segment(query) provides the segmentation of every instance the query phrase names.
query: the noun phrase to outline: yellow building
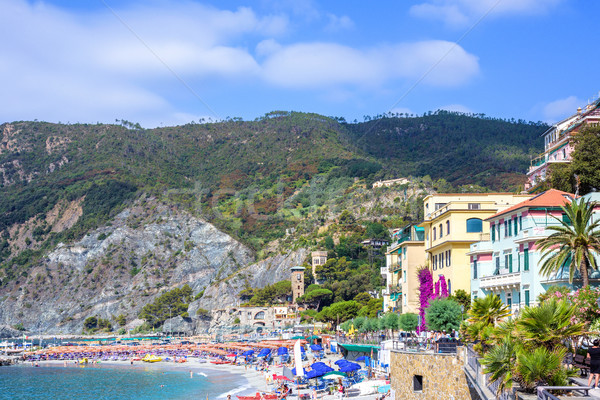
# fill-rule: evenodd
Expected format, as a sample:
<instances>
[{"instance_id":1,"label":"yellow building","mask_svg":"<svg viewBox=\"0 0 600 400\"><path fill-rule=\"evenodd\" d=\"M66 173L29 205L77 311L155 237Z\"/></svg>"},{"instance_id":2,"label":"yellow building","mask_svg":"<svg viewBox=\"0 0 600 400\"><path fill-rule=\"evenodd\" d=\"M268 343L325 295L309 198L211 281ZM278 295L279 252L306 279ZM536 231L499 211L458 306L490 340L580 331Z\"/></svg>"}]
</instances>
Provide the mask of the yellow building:
<instances>
[{"instance_id":1,"label":"yellow building","mask_svg":"<svg viewBox=\"0 0 600 400\"><path fill-rule=\"evenodd\" d=\"M393 310L405 313L418 313L419 302L418 297L418 286L417 269L425 264L424 237L424 228L410 225L394 232L392 236L392 241L386 253L386 272L389 282L384 293L384 311L387 311L390 306ZM386 306L385 295L388 295L388 303Z\"/></svg>"},{"instance_id":2,"label":"yellow building","mask_svg":"<svg viewBox=\"0 0 600 400\"><path fill-rule=\"evenodd\" d=\"M484 240L489 240L489 224L483 221L498 212L528 199L532 195L520 195L505 193L482 193L478 194L437 194L427 196L424 200L424 220L419 226L424 228L426 259L433 274L434 282L438 282L441 275L445 277L450 295L459 288L470 294L470 259L467 255L471 244Z\"/></svg>"}]
</instances>

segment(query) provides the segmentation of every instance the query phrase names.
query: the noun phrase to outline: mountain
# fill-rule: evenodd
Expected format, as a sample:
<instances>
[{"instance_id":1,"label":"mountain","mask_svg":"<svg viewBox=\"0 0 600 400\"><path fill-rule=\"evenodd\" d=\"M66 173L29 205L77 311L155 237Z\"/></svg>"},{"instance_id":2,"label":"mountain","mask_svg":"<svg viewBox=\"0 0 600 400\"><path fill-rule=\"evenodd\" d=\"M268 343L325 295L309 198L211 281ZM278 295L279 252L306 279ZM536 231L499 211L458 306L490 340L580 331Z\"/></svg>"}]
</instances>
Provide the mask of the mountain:
<instances>
[{"instance_id":1,"label":"mountain","mask_svg":"<svg viewBox=\"0 0 600 400\"><path fill-rule=\"evenodd\" d=\"M523 180L530 156L541 151L540 133L547 128L543 125L440 112L420 117L384 116L357 124L313 114L274 111L254 121L235 120L145 130L125 120L117 124L55 124L43 122L16 122L0 125L0 323L32 325L39 315L39 328L61 325L60 331L76 331L84 318L94 312L106 318L123 312L130 322L143 306L168 289L188 283L196 293L216 286L226 277L263 260L280 272L260 281L261 286L272 283L269 279L283 276L289 265L306 256L305 250L315 246L324 227L330 225L345 208L362 220L379 220L390 226L419 218L419 198L434 191L463 190L515 190ZM371 181L411 175L411 183L394 189L371 189ZM237 283L227 290L229 303L245 285ZM277 254L297 251L304 257L280 259ZM207 238L227 238L225 247ZM198 303L212 307L218 304L204 299Z\"/></svg>"}]
</instances>

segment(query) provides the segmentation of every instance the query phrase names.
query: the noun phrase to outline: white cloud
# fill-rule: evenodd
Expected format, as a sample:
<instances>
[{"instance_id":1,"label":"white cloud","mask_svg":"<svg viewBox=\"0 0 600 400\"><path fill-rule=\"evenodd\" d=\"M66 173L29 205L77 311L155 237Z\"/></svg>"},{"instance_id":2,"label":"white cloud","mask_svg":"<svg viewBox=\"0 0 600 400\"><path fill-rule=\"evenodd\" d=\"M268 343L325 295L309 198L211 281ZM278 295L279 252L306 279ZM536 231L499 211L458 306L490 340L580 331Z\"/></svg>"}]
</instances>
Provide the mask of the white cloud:
<instances>
[{"instance_id":1,"label":"white cloud","mask_svg":"<svg viewBox=\"0 0 600 400\"><path fill-rule=\"evenodd\" d=\"M290 22L285 14L257 15L251 8L241 7L233 11L222 10L192 2L147 2L112 11L107 9L91 13L69 12L42 2L30 3L26 0L5 0L0 3L0 37L7 39L0 42L0 121L44 119L51 121L91 122L124 119L142 123L183 123L188 116L210 112L203 100L195 98L197 92L201 97L203 84L250 82L254 85L267 83L278 89L310 90L318 92L319 96L342 102L361 90L381 89L399 80L415 81L431 69L423 82L427 85L449 87L465 84L479 72L478 58L450 42L432 41L393 44L359 49L335 43L296 43L287 36ZM332 29L350 29L353 25L349 17L328 15ZM176 110L175 99L188 102L188 108L197 106L198 111ZM313 16L315 9L311 2L304 2L300 12ZM290 42L281 45L277 40L280 35Z\"/></svg>"},{"instance_id":2,"label":"white cloud","mask_svg":"<svg viewBox=\"0 0 600 400\"><path fill-rule=\"evenodd\" d=\"M557 122L563 119L576 113L578 107L580 107L586 103L580 99L575 96L570 96L565 98L556 100L548 103L544 105L542 110L543 114L545 120L551 123Z\"/></svg>"},{"instance_id":3,"label":"white cloud","mask_svg":"<svg viewBox=\"0 0 600 400\"><path fill-rule=\"evenodd\" d=\"M412 6L410 9L410 14L416 17L427 19L442 21L448 26L456 28L464 27L473 22L486 15L491 16L514 15L535 15L544 13L564 0L430 0L430 1Z\"/></svg>"},{"instance_id":4,"label":"white cloud","mask_svg":"<svg viewBox=\"0 0 600 400\"><path fill-rule=\"evenodd\" d=\"M359 50L333 43L304 43L284 47L267 59L263 65L264 78L275 85L294 88L307 88L350 84L360 87L376 87L387 81L397 79L419 79L424 76L423 82L430 85L448 87L464 84L480 72L477 57L466 52L462 47L446 41L423 41L414 43L407 43L364 50Z\"/></svg>"},{"instance_id":5,"label":"white cloud","mask_svg":"<svg viewBox=\"0 0 600 400\"><path fill-rule=\"evenodd\" d=\"M345 15L341 16L337 16L333 14L327 14L328 23L324 29L328 31L335 32L347 30L354 28L354 23L351 18Z\"/></svg>"}]
</instances>

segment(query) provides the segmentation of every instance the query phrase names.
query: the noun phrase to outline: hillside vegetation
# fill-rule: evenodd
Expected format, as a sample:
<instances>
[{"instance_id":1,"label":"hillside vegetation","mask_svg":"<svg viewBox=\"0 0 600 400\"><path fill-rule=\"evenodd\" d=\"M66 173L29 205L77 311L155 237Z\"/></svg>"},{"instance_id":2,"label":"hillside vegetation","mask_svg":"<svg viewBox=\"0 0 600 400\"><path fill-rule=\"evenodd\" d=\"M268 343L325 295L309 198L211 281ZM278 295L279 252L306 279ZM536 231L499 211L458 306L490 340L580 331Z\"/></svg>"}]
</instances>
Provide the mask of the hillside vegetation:
<instances>
[{"instance_id":1,"label":"hillside vegetation","mask_svg":"<svg viewBox=\"0 0 600 400\"><path fill-rule=\"evenodd\" d=\"M359 217L367 219L418 218L418 198L433 190L515 190L523 179L530 155L541 151L539 135L546 127L539 124L497 120L444 112L418 117L387 116L352 124L319 115L291 112L272 112L254 121L232 120L221 122L152 129L145 129L124 120L114 124L56 124L41 122L17 122L0 125L0 260L2 268L0 279L13 277L25 271L60 242L70 242L103 225L118 212L143 195L157 196L163 202L176 205L215 224L259 253L264 253L284 244L291 248L318 234L318 229L346 208L352 208ZM386 191L374 191L369 187L374 180L399 176L426 177L402 188L390 198Z\"/></svg>"}]
</instances>

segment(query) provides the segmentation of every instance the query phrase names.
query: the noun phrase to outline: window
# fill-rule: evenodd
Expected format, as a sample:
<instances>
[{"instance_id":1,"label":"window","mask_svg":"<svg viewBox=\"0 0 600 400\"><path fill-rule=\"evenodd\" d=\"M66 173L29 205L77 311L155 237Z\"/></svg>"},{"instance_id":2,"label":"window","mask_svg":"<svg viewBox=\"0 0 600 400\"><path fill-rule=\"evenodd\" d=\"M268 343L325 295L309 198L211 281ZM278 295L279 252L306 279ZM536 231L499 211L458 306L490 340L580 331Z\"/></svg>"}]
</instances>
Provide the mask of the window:
<instances>
[{"instance_id":1,"label":"window","mask_svg":"<svg viewBox=\"0 0 600 400\"><path fill-rule=\"evenodd\" d=\"M443 229L442 224L439 224L439 235L441 239L443 236Z\"/></svg>"},{"instance_id":2,"label":"window","mask_svg":"<svg viewBox=\"0 0 600 400\"><path fill-rule=\"evenodd\" d=\"M506 235L510 237L512 234L512 220L508 220L508 235Z\"/></svg>"},{"instance_id":3,"label":"window","mask_svg":"<svg viewBox=\"0 0 600 400\"><path fill-rule=\"evenodd\" d=\"M445 203L435 203L435 210L437 210L441 208L447 204Z\"/></svg>"},{"instance_id":4,"label":"window","mask_svg":"<svg viewBox=\"0 0 600 400\"><path fill-rule=\"evenodd\" d=\"M434 226L433 231L433 240L436 240L436 229Z\"/></svg>"},{"instance_id":5,"label":"window","mask_svg":"<svg viewBox=\"0 0 600 400\"><path fill-rule=\"evenodd\" d=\"M480 207L480 203L468 203L468 209L471 210L478 210L482 207Z\"/></svg>"},{"instance_id":6,"label":"window","mask_svg":"<svg viewBox=\"0 0 600 400\"><path fill-rule=\"evenodd\" d=\"M500 224L501 226L500 221L497 226L497 236L499 241L500 239L500 228L501 230L500 226Z\"/></svg>"},{"instance_id":7,"label":"window","mask_svg":"<svg viewBox=\"0 0 600 400\"><path fill-rule=\"evenodd\" d=\"M413 392L422 392L423 390L423 376L421 375L413 375Z\"/></svg>"},{"instance_id":8,"label":"window","mask_svg":"<svg viewBox=\"0 0 600 400\"><path fill-rule=\"evenodd\" d=\"M473 262L473 279L477 279L477 259L474 259Z\"/></svg>"},{"instance_id":9,"label":"window","mask_svg":"<svg viewBox=\"0 0 600 400\"><path fill-rule=\"evenodd\" d=\"M522 230L523 229L522 224L522 216L519 216L519 230Z\"/></svg>"},{"instance_id":10,"label":"window","mask_svg":"<svg viewBox=\"0 0 600 400\"><path fill-rule=\"evenodd\" d=\"M407 282L406 277L406 271L403 271L403 282L405 283Z\"/></svg>"},{"instance_id":11,"label":"window","mask_svg":"<svg viewBox=\"0 0 600 400\"><path fill-rule=\"evenodd\" d=\"M406 259L407 252L407 248L405 246L403 249L403 259Z\"/></svg>"},{"instance_id":12,"label":"window","mask_svg":"<svg viewBox=\"0 0 600 400\"><path fill-rule=\"evenodd\" d=\"M482 232L482 220L478 218L471 218L466 220L466 229L467 233L473 233Z\"/></svg>"},{"instance_id":13,"label":"window","mask_svg":"<svg viewBox=\"0 0 600 400\"><path fill-rule=\"evenodd\" d=\"M403 294L403 303L405 307L407 304L407 295L405 294Z\"/></svg>"},{"instance_id":14,"label":"window","mask_svg":"<svg viewBox=\"0 0 600 400\"><path fill-rule=\"evenodd\" d=\"M512 254L509 254L508 256L509 266L508 264L509 273L512 273L513 271L513 259Z\"/></svg>"},{"instance_id":15,"label":"window","mask_svg":"<svg viewBox=\"0 0 600 400\"><path fill-rule=\"evenodd\" d=\"M437 268L437 258L434 254L432 257L433 270L436 270Z\"/></svg>"},{"instance_id":16,"label":"window","mask_svg":"<svg viewBox=\"0 0 600 400\"><path fill-rule=\"evenodd\" d=\"M494 242L495 240L495 226L493 223L491 226L491 241Z\"/></svg>"},{"instance_id":17,"label":"window","mask_svg":"<svg viewBox=\"0 0 600 400\"><path fill-rule=\"evenodd\" d=\"M506 296L506 303L509 309L512 307L512 297L511 293L507 293Z\"/></svg>"},{"instance_id":18,"label":"window","mask_svg":"<svg viewBox=\"0 0 600 400\"><path fill-rule=\"evenodd\" d=\"M529 306L530 304L530 292L529 290L525 290L524 292L525 302L525 306Z\"/></svg>"},{"instance_id":19,"label":"window","mask_svg":"<svg viewBox=\"0 0 600 400\"><path fill-rule=\"evenodd\" d=\"M444 267L444 253L442 253L444 252L440 253L439 258L439 262L440 266L439 264L440 269Z\"/></svg>"},{"instance_id":20,"label":"window","mask_svg":"<svg viewBox=\"0 0 600 400\"><path fill-rule=\"evenodd\" d=\"M494 273L494 275L498 275L499 274L500 266L500 257L498 256L497 255L495 259L496 263L495 262L496 266L496 269Z\"/></svg>"},{"instance_id":21,"label":"window","mask_svg":"<svg viewBox=\"0 0 600 400\"><path fill-rule=\"evenodd\" d=\"M451 281L452 280L448 279L447 284L447 289L449 294L451 295L452 292L451 287Z\"/></svg>"},{"instance_id":22,"label":"window","mask_svg":"<svg viewBox=\"0 0 600 400\"><path fill-rule=\"evenodd\" d=\"M510 256L509 254L505 254L505 266L504 264L505 269L509 269L509 260Z\"/></svg>"},{"instance_id":23,"label":"window","mask_svg":"<svg viewBox=\"0 0 600 400\"><path fill-rule=\"evenodd\" d=\"M565 223L569 225L572 225L571 221L567 214L562 214L562 219L563 223Z\"/></svg>"},{"instance_id":24,"label":"window","mask_svg":"<svg viewBox=\"0 0 600 400\"><path fill-rule=\"evenodd\" d=\"M451 250L449 250L447 251L446 262L447 262L447 266L451 266Z\"/></svg>"},{"instance_id":25,"label":"window","mask_svg":"<svg viewBox=\"0 0 600 400\"><path fill-rule=\"evenodd\" d=\"M508 233L508 224L506 220L504 222L504 237L508 237L509 236Z\"/></svg>"},{"instance_id":26,"label":"window","mask_svg":"<svg viewBox=\"0 0 600 400\"><path fill-rule=\"evenodd\" d=\"M518 234L517 218L515 216L514 221L514 235L517 236Z\"/></svg>"},{"instance_id":27,"label":"window","mask_svg":"<svg viewBox=\"0 0 600 400\"><path fill-rule=\"evenodd\" d=\"M529 254L528 249L524 249L524 271L529 271Z\"/></svg>"},{"instance_id":28,"label":"window","mask_svg":"<svg viewBox=\"0 0 600 400\"><path fill-rule=\"evenodd\" d=\"M521 271L521 260L519 252L519 248L517 247L515 250L515 254L517 261L517 271Z\"/></svg>"},{"instance_id":29,"label":"window","mask_svg":"<svg viewBox=\"0 0 600 400\"><path fill-rule=\"evenodd\" d=\"M450 220L446 221L446 231L447 233L445 234L449 235L450 233L450 221L448 221Z\"/></svg>"},{"instance_id":30,"label":"window","mask_svg":"<svg viewBox=\"0 0 600 400\"><path fill-rule=\"evenodd\" d=\"M255 316L254 319L264 319L265 315L265 312L263 311L258 312Z\"/></svg>"}]
</instances>

